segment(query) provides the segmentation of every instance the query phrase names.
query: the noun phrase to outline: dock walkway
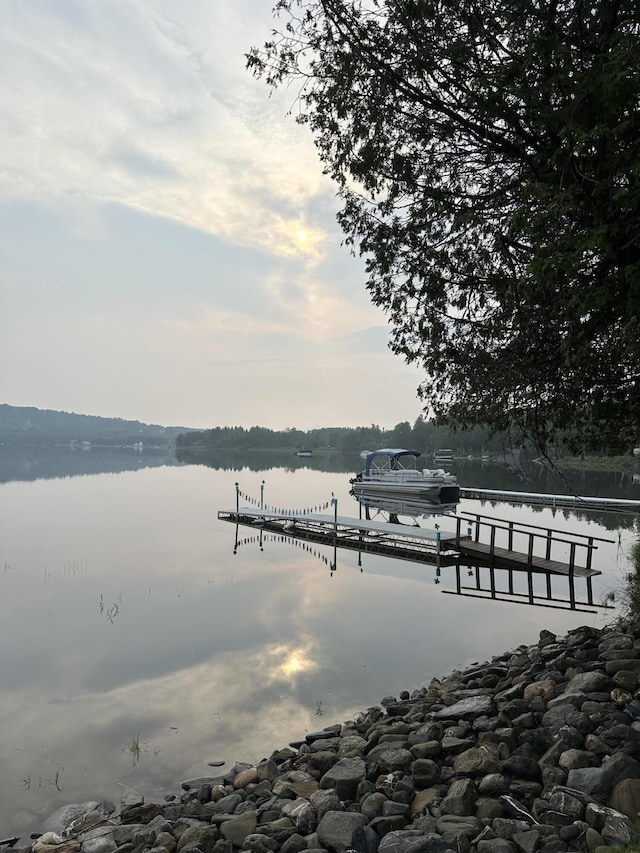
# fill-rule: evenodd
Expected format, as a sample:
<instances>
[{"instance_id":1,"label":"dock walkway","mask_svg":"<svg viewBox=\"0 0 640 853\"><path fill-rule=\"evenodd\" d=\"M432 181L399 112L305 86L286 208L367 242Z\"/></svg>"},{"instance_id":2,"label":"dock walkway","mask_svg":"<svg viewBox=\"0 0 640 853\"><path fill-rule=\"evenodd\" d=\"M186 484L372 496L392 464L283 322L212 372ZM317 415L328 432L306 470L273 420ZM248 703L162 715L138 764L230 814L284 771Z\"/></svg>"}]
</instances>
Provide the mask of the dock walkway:
<instances>
[{"instance_id":1,"label":"dock walkway","mask_svg":"<svg viewBox=\"0 0 640 853\"><path fill-rule=\"evenodd\" d=\"M593 536L569 539L558 531L526 525L501 524L499 520L475 514L471 517L445 516L447 520L455 524L455 531L383 522L329 514L276 512L257 508L239 507L234 510L222 510L217 513L219 519L323 544L363 551L409 560L450 566L461 559L467 564L480 563L498 568L506 568L589 579L601 573L592 567L592 554L596 547ZM526 537L527 551L521 551L514 547L515 536ZM569 560L555 559L552 553L553 546L569 553ZM508 547L497 546L495 538L501 534ZM488 542L480 541L482 530L486 530ZM577 562L578 551L585 556L583 561Z\"/></svg>"}]
</instances>

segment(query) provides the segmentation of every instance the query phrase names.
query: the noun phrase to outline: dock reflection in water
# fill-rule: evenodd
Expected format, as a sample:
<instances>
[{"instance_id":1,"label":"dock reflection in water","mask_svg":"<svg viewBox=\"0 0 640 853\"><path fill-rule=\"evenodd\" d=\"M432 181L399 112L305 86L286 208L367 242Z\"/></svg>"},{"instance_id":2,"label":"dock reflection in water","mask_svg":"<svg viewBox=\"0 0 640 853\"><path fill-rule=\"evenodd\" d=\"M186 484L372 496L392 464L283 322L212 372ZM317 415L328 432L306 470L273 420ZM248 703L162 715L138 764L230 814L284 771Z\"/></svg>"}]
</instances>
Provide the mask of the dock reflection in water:
<instances>
[{"instance_id":1,"label":"dock reflection in water","mask_svg":"<svg viewBox=\"0 0 640 853\"><path fill-rule=\"evenodd\" d=\"M594 603L592 578L601 573L592 567L592 556L597 547L596 541L611 542L591 536L573 535L531 525L501 525L499 520L475 514L473 518L455 515L456 505L408 498L404 500L363 494L356 497L361 511L358 519L335 515L272 513L261 510L239 509L235 512L221 511L218 518L234 523L236 529L234 555L243 544L256 543L262 551L266 536L302 547L330 568L330 576L338 568L337 549L358 550L358 565L363 572L363 555L368 553L432 566L435 570L434 583L441 584L444 568L447 580L455 578L454 588L441 591L461 596L595 613L594 607L609 608L606 602ZM257 529L258 533L241 540L239 530L241 525ZM524 536L524 551L515 549L514 539ZM438 520L446 518L452 530L442 530ZM566 558L557 559L554 550L565 548ZM503 533L507 547L500 547L495 538ZM430 518L431 528L420 526L419 519ZM488 530L487 542L481 542L482 529ZM326 557L320 546L327 546L333 554Z\"/></svg>"}]
</instances>

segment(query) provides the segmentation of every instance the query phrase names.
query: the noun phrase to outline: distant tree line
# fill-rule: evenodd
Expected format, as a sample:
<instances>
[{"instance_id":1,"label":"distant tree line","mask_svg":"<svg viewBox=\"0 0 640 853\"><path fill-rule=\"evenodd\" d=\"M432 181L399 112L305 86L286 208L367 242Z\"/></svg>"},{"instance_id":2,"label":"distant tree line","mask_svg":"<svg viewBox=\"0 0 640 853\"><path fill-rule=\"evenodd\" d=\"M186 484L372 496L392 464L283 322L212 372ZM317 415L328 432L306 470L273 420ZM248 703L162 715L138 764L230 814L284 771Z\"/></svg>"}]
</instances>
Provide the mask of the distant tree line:
<instances>
[{"instance_id":1,"label":"distant tree line","mask_svg":"<svg viewBox=\"0 0 640 853\"><path fill-rule=\"evenodd\" d=\"M52 410L44 410L33 407L23 407L0 404L0 443L5 445L36 446L69 444L76 442L87 442L103 445L120 446L138 443L165 445L172 443L177 435L185 430L185 427L167 427L118 418L111 418Z\"/></svg>"},{"instance_id":2,"label":"distant tree line","mask_svg":"<svg viewBox=\"0 0 640 853\"><path fill-rule=\"evenodd\" d=\"M354 427L328 427L305 431L294 428L279 431L257 426L246 428L238 426L230 427L215 427L207 430L186 432L176 436L177 449L196 448L275 450L292 450L308 449L314 451L328 450L346 452L357 452L384 447L405 447L426 452L439 448L450 448L456 452L469 454L487 451L501 452L510 446L507 434L498 434L491 437L488 429L476 428L465 431L456 431L447 426L418 418L413 425L409 421L400 422L392 430L385 430L377 425Z\"/></svg>"}]
</instances>

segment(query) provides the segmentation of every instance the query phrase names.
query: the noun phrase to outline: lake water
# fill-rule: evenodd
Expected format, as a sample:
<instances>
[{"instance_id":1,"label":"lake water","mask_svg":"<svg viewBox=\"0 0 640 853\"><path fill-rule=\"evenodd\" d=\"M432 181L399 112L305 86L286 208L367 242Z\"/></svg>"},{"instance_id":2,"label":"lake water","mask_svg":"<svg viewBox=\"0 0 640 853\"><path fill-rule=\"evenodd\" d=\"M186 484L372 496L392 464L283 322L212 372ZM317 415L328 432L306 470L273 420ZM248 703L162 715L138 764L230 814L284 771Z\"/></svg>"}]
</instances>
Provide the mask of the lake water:
<instances>
[{"instance_id":1,"label":"lake water","mask_svg":"<svg viewBox=\"0 0 640 853\"><path fill-rule=\"evenodd\" d=\"M358 516L358 507L349 494L349 478L362 464L358 456L320 456L303 461L284 454L215 454L204 464L178 464L170 453L140 454L101 450L0 453L0 663L2 771L0 775L0 838L37 830L56 805L106 797L118 802L124 786L132 786L150 798L177 791L184 779L218 773L207 762L256 761L305 733L348 718L390 694L413 689L460 666L536 640L543 628L562 634L579 624L604 625L612 612L578 613L441 594L454 586L445 568L438 587L431 568L372 555L339 550L337 571L329 571L330 550L263 535L261 547L254 531L240 527L238 553L234 526L216 519L218 510L235 507L235 484L258 499L263 481L265 502L286 507L310 507L337 496L340 514ZM612 539L599 547L594 565L604 573L594 583L595 600L622 586L629 547L638 531L631 517L463 502L460 509ZM545 474L528 483L504 467L464 461L449 466L463 485L559 492L566 488ZM640 488L621 475L584 475L572 482L578 494L605 494L640 498Z\"/></svg>"}]
</instances>

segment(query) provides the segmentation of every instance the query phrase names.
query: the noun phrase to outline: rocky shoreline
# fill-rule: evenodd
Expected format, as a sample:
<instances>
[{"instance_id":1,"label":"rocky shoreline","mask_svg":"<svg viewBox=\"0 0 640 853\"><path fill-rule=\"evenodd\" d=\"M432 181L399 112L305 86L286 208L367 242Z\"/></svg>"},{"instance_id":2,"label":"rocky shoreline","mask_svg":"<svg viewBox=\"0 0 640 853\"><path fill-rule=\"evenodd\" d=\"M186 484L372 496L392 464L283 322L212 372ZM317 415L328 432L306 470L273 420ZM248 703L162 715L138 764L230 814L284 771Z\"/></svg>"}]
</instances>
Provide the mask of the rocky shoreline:
<instances>
[{"instance_id":1,"label":"rocky shoreline","mask_svg":"<svg viewBox=\"0 0 640 853\"><path fill-rule=\"evenodd\" d=\"M108 802L71 805L57 811L30 844L10 838L0 844L27 853L270 853L345 853L494 853L563 853L567 851L597 851L640 843L637 817L640 807L640 621L602 628L580 627L559 638L544 630L537 644L518 648L397 697L387 697L352 721L330 726L274 752L255 766L240 764L223 776L186 781L181 793L150 804L132 790L126 791L118 808Z\"/></svg>"}]
</instances>

